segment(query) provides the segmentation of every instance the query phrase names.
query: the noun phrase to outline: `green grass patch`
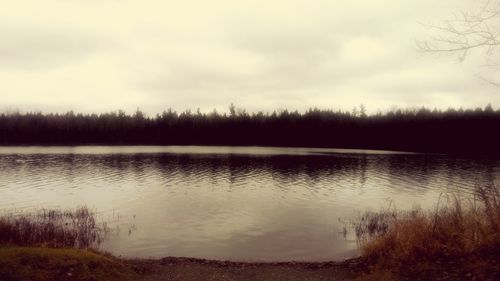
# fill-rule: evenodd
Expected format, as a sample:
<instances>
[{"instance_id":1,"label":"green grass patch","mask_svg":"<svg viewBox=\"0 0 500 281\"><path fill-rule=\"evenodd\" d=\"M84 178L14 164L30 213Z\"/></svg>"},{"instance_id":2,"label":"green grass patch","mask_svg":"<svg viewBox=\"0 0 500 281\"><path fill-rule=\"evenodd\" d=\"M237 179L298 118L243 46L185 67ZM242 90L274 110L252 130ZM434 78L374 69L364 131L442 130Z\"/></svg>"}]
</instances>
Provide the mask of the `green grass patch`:
<instances>
[{"instance_id":1,"label":"green grass patch","mask_svg":"<svg viewBox=\"0 0 500 281\"><path fill-rule=\"evenodd\" d=\"M0 280L4 281L59 281L70 280L74 281L121 280L134 280L136 274L128 264L118 258L92 250L85 250L69 248L18 247L2 245L0 248Z\"/></svg>"}]
</instances>

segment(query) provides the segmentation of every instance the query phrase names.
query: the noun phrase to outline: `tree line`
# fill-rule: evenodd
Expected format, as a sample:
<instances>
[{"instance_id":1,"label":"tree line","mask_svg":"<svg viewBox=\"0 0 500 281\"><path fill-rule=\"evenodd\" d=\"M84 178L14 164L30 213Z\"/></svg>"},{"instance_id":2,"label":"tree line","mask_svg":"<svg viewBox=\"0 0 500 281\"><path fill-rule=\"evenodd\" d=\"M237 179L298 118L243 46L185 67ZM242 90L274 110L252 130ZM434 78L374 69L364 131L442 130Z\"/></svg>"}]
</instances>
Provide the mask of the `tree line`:
<instances>
[{"instance_id":1,"label":"tree line","mask_svg":"<svg viewBox=\"0 0 500 281\"><path fill-rule=\"evenodd\" d=\"M491 153L500 154L500 110L495 110L489 105L484 108L464 109L432 110L424 107L416 109L396 109L383 113L367 115L364 107L351 111L324 110L313 108L303 112L283 110L266 113L262 112L250 113L231 104L228 113L189 111L179 112L169 109L153 117L147 116L139 110L133 114L127 114L123 111L96 114L66 113L8 112L0 113L0 145L198 145L234 145L354 148L455 153Z\"/></svg>"}]
</instances>

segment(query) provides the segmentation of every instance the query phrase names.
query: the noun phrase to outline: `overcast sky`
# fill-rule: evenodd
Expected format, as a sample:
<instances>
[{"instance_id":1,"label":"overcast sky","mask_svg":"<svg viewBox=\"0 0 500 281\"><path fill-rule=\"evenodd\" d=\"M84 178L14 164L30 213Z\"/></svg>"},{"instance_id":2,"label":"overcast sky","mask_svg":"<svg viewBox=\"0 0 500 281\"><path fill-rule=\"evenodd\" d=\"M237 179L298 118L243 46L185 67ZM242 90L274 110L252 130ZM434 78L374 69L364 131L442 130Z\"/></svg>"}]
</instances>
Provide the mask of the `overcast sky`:
<instances>
[{"instance_id":1,"label":"overcast sky","mask_svg":"<svg viewBox=\"0 0 500 281\"><path fill-rule=\"evenodd\" d=\"M138 108L153 114L170 107L177 110L192 109L227 111L229 103L253 111L289 108L302 111L310 107L348 109L363 103L372 112L398 107L477 107L492 103L495 108L500 104L500 91L477 78L477 72L485 71L481 64L481 53L473 54L462 64L452 57L423 56L417 51L415 40L426 39L429 33L421 23L436 23L478 3L474 0L324 0L243 1L225 0L200 1L132 0L0 0L0 109L100 112L121 109L130 112Z\"/></svg>"}]
</instances>

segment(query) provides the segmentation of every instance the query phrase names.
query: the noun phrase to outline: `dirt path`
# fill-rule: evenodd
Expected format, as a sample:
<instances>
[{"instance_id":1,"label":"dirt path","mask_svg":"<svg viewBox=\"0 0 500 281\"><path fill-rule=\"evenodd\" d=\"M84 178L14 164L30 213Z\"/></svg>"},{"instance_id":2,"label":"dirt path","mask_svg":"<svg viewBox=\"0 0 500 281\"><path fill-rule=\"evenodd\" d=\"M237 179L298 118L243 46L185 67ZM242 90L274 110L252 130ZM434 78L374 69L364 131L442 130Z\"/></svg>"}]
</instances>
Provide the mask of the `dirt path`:
<instances>
[{"instance_id":1,"label":"dirt path","mask_svg":"<svg viewBox=\"0 0 500 281\"><path fill-rule=\"evenodd\" d=\"M166 258L159 260L140 260L132 262L139 271L144 271L142 281L208 281L212 280L223 281L253 281L257 280L262 281L271 280L275 281L286 280L293 281L297 280L306 281L330 281L353 280L359 267L359 262L352 260L340 263L244 263L200 260L196 259L172 258Z\"/></svg>"}]
</instances>

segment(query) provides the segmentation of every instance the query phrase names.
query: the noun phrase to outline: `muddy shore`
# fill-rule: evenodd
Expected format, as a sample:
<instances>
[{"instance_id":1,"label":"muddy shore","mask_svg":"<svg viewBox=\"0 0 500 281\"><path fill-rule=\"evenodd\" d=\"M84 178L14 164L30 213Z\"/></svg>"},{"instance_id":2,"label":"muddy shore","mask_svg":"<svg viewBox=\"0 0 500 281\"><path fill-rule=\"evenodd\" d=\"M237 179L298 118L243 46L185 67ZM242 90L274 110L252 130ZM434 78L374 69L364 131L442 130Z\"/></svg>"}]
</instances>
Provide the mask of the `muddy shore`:
<instances>
[{"instance_id":1,"label":"muddy shore","mask_svg":"<svg viewBox=\"0 0 500 281\"><path fill-rule=\"evenodd\" d=\"M333 281L342 280L354 280L362 271L365 266L364 262L360 259L355 258L340 262L319 262L315 263L305 262L286 262L264 263L254 263L208 260L189 258L182 258L169 257L157 260L131 260L129 261L136 272L140 273L145 281L161 280L180 281L221 280L239 280L243 281L258 280L309 280L313 281L320 280L329 280Z\"/></svg>"}]
</instances>

